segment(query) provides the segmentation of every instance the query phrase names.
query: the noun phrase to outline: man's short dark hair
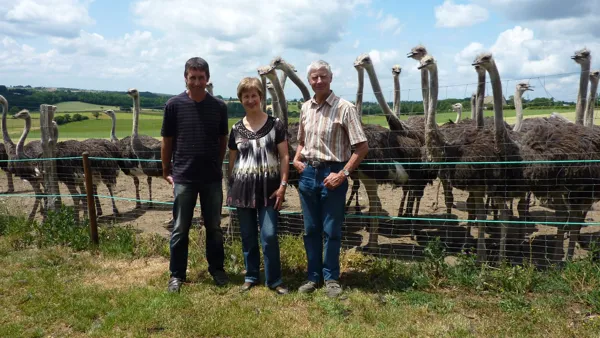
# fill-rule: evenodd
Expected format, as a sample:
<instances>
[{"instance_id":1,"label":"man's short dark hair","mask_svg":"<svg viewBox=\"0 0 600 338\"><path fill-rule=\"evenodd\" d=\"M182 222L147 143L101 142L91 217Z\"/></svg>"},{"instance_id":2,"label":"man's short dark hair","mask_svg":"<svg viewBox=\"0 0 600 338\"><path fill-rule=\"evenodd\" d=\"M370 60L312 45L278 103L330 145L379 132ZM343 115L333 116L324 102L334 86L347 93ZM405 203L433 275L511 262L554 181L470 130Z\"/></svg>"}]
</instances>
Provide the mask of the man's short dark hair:
<instances>
[{"instance_id":1,"label":"man's short dark hair","mask_svg":"<svg viewBox=\"0 0 600 338\"><path fill-rule=\"evenodd\" d=\"M188 60L185 65L184 77L188 78L187 77L188 72L190 69L194 69L202 71L204 71L206 74L208 80L210 77L209 66L207 62L202 58L198 57L193 57Z\"/></svg>"}]
</instances>

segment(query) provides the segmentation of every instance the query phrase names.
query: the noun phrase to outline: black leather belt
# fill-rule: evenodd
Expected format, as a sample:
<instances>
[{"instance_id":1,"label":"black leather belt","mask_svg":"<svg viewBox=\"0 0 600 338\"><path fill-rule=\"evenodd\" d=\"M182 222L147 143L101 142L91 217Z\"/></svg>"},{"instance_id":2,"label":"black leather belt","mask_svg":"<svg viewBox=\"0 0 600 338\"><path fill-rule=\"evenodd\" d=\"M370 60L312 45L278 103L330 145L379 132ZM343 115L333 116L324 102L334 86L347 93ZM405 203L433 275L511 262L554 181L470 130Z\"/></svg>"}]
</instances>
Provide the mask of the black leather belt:
<instances>
[{"instance_id":1,"label":"black leather belt","mask_svg":"<svg viewBox=\"0 0 600 338\"><path fill-rule=\"evenodd\" d=\"M332 161L324 161L308 159L304 161L306 162L306 164L315 168L320 168L327 167L338 164L342 164L342 162Z\"/></svg>"}]
</instances>

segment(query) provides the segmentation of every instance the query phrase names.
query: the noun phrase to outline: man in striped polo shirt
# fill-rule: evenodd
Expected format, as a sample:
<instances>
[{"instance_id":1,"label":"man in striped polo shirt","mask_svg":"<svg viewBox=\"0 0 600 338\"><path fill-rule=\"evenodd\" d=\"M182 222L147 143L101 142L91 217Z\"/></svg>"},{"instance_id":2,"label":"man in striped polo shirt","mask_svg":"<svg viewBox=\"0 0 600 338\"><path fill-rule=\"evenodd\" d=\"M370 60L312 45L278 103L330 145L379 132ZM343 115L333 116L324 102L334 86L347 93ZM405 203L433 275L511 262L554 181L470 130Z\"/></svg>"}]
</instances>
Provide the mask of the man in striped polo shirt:
<instances>
[{"instance_id":1,"label":"man in striped polo shirt","mask_svg":"<svg viewBox=\"0 0 600 338\"><path fill-rule=\"evenodd\" d=\"M304 241L308 264L308 279L299 289L300 294L314 292L322 278L325 282L327 296L337 297L342 291L339 281L340 270L339 259L341 244L341 230L344 219L346 193L348 188L348 176L360 163L368 152L367 140L355 107L352 103L335 95L330 88L332 77L331 68L327 62L320 60L310 64L308 68L308 80L315 94L313 98L302 105L296 153L293 164L300 174L299 191L304 221ZM355 152L351 153L351 146L355 146Z\"/></svg>"},{"instance_id":2,"label":"man in striped polo shirt","mask_svg":"<svg viewBox=\"0 0 600 338\"><path fill-rule=\"evenodd\" d=\"M185 65L184 76L187 90L169 100L166 104L161 132L162 140L161 158L164 178L174 186L174 203L173 208L174 226L170 241L170 270L171 276L168 286L169 292L178 292L186 277L188 254L189 232L197 199L200 197L200 206L206 232L206 257L209 265L208 269L216 284L221 286L227 284L228 278L224 270L224 257L223 234L220 224L223 197L222 190L222 173L221 169L227 144L228 124L227 107L224 102L206 92L206 85L210 76L208 63L202 58L196 57L188 60Z\"/></svg>"}]
</instances>

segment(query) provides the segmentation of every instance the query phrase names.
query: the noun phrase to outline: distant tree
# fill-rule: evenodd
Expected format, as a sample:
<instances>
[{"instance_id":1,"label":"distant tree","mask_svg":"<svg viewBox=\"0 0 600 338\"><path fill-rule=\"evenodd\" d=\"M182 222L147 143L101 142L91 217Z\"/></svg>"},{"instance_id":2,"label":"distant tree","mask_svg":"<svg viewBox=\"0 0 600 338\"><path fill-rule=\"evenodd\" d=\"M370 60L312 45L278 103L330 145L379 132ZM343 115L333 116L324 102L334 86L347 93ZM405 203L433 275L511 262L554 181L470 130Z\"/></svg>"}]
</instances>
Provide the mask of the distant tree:
<instances>
[{"instance_id":1,"label":"distant tree","mask_svg":"<svg viewBox=\"0 0 600 338\"><path fill-rule=\"evenodd\" d=\"M72 121L72 119L70 115L71 114L66 114L62 117L64 117L65 123L68 123Z\"/></svg>"},{"instance_id":2,"label":"distant tree","mask_svg":"<svg viewBox=\"0 0 600 338\"><path fill-rule=\"evenodd\" d=\"M20 111L20 109L18 107L14 106L10 108L8 113L11 115L14 115Z\"/></svg>"},{"instance_id":3,"label":"distant tree","mask_svg":"<svg viewBox=\"0 0 600 338\"><path fill-rule=\"evenodd\" d=\"M72 121L76 122L77 121L81 121L83 116L81 114L77 113L73 115L72 120Z\"/></svg>"},{"instance_id":4,"label":"distant tree","mask_svg":"<svg viewBox=\"0 0 600 338\"><path fill-rule=\"evenodd\" d=\"M297 102L297 108L300 109L302 108L302 102L298 101Z\"/></svg>"},{"instance_id":5,"label":"distant tree","mask_svg":"<svg viewBox=\"0 0 600 338\"><path fill-rule=\"evenodd\" d=\"M59 125L62 125L66 123L65 120L64 116L57 116L54 118L55 122Z\"/></svg>"},{"instance_id":6,"label":"distant tree","mask_svg":"<svg viewBox=\"0 0 600 338\"><path fill-rule=\"evenodd\" d=\"M100 112L96 111L94 111L90 114L92 114L92 116L94 116L96 120L99 119ZM102 106L101 108L103 108Z\"/></svg>"},{"instance_id":7,"label":"distant tree","mask_svg":"<svg viewBox=\"0 0 600 338\"><path fill-rule=\"evenodd\" d=\"M7 92L8 90L6 86L4 85L0 85L0 94L3 94Z\"/></svg>"}]
</instances>

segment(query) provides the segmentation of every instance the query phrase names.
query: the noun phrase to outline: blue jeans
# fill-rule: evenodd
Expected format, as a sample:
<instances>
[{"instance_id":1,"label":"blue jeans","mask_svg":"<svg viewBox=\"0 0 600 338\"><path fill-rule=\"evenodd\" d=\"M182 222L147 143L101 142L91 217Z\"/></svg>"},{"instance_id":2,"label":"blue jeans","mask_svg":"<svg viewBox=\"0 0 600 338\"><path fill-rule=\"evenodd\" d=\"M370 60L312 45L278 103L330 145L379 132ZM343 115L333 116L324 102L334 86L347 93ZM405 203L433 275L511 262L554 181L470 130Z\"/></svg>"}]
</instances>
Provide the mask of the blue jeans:
<instances>
[{"instance_id":1,"label":"blue jeans","mask_svg":"<svg viewBox=\"0 0 600 338\"><path fill-rule=\"evenodd\" d=\"M316 168L307 164L299 179L299 192L304 222L304 242L308 264L308 280L319 284L322 276L325 281L332 280L339 280L340 270L339 259L341 244L341 232L345 210L345 199L348 188L347 180L334 190L329 190L324 186L323 181L330 173L338 173L346 164L342 162ZM324 248L324 261L323 258L323 246Z\"/></svg>"},{"instance_id":2,"label":"blue jeans","mask_svg":"<svg viewBox=\"0 0 600 338\"><path fill-rule=\"evenodd\" d=\"M196 184L175 184L174 189L174 203L173 207L174 227L171 235L170 244L170 267L171 277L177 277L185 280L187 267L188 255L189 232L198 195L200 196L200 200L201 214L203 218L206 231L206 255L209 267L208 270L211 275L215 272L224 270L224 255L223 232L220 226L221 209L223 200L222 185L221 181L212 183Z\"/></svg>"},{"instance_id":3,"label":"blue jeans","mask_svg":"<svg viewBox=\"0 0 600 338\"><path fill-rule=\"evenodd\" d=\"M266 207L252 208L237 208L238 217L240 225L240 229L242 240L242 247L246 271L245 282L259 283L260 257L258 242L258 224L260 224L260 237L264 258L266 285L270 288L274 288L282 284L281 273L280 253L277 232L278 212L271 206Z\"/></svg>"}]
</instances>

